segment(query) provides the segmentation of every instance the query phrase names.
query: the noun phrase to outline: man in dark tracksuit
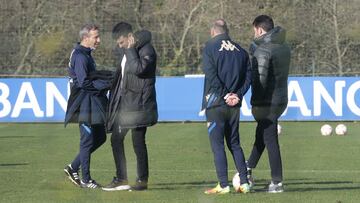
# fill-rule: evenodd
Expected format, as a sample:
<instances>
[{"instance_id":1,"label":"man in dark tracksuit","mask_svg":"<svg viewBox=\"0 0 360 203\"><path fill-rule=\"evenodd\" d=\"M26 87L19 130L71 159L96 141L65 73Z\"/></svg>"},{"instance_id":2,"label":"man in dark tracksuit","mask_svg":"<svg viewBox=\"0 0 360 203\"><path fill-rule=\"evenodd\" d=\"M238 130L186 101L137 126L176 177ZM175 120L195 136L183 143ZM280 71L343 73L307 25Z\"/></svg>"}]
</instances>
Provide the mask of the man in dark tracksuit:
<instances>
[{"instance_id":1,"label":"man in dark tracksuit","mask_svg":"<svg viewBox=\"0 0 360 203\"><path fill-rule=\"evenodd\" d=\"M251 169L255 168L266 146L267 149L271 171L272 181L268 187L268 192L272 193L283 192L282 179L283 181L282 170L282 164L278 140L277 127L278 119L286 108L288 102L287 91L287 82L289 70L290 58L290 49L285 42L285 30L280 27L275 27L272 19L268 16L264 15L260 15L255 19L253 23L255 34L255 38L250 49L253 70L252 95L251 99L252 109L252 113L257 123L255 143L248 161L249 178L252 183Z\"/></svg>"},{"instance_id":2,"label":"man in dark tracksuit","mask_svg":"<svg viewBox=\"0 0 360 203\"><path fill-rule=\"evenodd\" d=\"M71 163L64 170L66 174L72 182L84 188L97 188L100 186L90 177L90 161L91 153L93 152L105 142L106 138L105 126L104 126L106 115L105 116L107 101L106 93L110 86L111 82L103 78L97 76L97 74L95 62L91 55L91 51L97 47L100 42L98 27L93 24L87 24L79 31L81 42L75 46L70 56L69 71L71 89L71 93L68 104L65 120L65 125L70 122L78 122L80 130L80 149L79 153ZM80 181L78 172L81 166L82 180Z\"/></svg>"},{"instance_id":3,"label":"man in dark tracksuit","mask_svg":"<svg viewBox=\"0 0 360 203\"><path fill-rule=\"evenodd\" d=\"M133 33L131 25L125 22L119 22L113 29L113 37L116 41L118 46L116 52L117 70L114 82L110 92L107 126L107 130L112 132L111 141L112 148L116 169L116 175L110 184L102 189L106 191L129 190L126 162L124 147L124 140L127 133L131 130L134 151L136 155L137 165L137 177L135 185L130 188L133 190L146 190L149 176L148 157L147 148L145 139L146 135L147 127L156 124L158 117L155 86L156 76L156 53L151 43L151 33L145 30Z\"/></svg>"},{"instance_id":4,"label":"man in dark tracksuit","mask_svg":"<svg viewBox=\"0 0 360 203\"><path fill-rule=\"evenodd\" d=\"M221 19L215 21L211 28L211 39L207 42L203 52L203 70L205 74L205 83L203 99L203 109L206 109L206 116L208 124L208 131L211 147L213 152L217 175L219 183L215 188L205 191L206 194L222 194L229 193L227 160L224 145L224 137L235 162L236 167L240 175L241 183L241 188L236 188L237 192L247 193L250 189L248 184L244 154L240 145L239 130L239 121L241 101L243 97L249 88L251 81L251 68L249 58L247 52L230 39L225 21Z\"/></svg>"}]
</instances>

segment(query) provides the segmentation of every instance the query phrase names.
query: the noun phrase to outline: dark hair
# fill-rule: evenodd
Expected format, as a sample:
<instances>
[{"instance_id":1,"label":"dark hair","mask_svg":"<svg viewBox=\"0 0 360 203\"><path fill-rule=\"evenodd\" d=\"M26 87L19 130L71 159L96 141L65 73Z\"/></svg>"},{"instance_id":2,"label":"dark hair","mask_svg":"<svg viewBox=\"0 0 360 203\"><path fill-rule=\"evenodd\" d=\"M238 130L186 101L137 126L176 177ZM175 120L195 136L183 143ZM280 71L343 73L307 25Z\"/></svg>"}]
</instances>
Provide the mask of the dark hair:
<instances>
[{"instance_id":1,"label":"dark hair","mask_svg":"<svg viewBox=\"0 0 360 203\"><path fill-rule=\"evenodd\" d=\"M224 33L228 34L229 32L227 25L227 24L224 19L219 19L215 20L212 26L212 28L219 32L220 33Z\"/></svg>"},{"instance_id":2,"label":"dark hair","mask_svg":"<svg viewBox=\"0 0 360 203\"><path fill-rule=\"evenodd\" d=\"M83 40L84 37L88 36L89 32L92 30L97 30L99 29L97 25L93 23L88 23L84 25L83 25L80 30L79 32L79 36L80 40Z\"/></svg>"},{"instance_id":3,"label":"dark hair","mask_svg":"<svg viewBox=\"0 0 360 203\"><path fill-rule=\"evenodd\" d=\"M260 27L262 28L267 32L274 28L274 23L271 17L266 15L260 15L256 17L253 22L253 26L256 27Z\"/></svg>"},{"instance_id":4,"label":"dark hair","mask_svg":"<svg viewBox=\"0 0 360 203\"><path fill-rule=\"evenodd\" d=\"M127 36L128 34L133 32L132 27L129 23L123 22L119 22L121 23L116 24L113 29L112 31L112 35L113 39L117 39L121 36Z\"/></svg>"}]
</instances>

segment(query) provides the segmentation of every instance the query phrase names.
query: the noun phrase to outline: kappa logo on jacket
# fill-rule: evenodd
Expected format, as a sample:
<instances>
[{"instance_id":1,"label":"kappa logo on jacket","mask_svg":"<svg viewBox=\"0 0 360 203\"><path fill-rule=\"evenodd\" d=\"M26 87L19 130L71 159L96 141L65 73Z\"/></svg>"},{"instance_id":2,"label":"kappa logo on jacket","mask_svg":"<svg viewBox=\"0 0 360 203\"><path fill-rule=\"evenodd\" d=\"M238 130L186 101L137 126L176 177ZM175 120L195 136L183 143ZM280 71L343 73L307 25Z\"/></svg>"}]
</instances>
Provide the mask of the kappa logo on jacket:
<instances>
[{"instance_id":1,"label":"kappa logo on jacket","mask_svg":"<svg viewBox=\"0 0 360 203\"><path fill-rule=\"evenodd\" d=\"M228 40L227 41L223 40L222 40L221 49L220 47L219 51L223 51L223 49L227 50L228 51L234 51L235 49L239 51L240 51L239 49Z\"/></svg>"}]
</instances>

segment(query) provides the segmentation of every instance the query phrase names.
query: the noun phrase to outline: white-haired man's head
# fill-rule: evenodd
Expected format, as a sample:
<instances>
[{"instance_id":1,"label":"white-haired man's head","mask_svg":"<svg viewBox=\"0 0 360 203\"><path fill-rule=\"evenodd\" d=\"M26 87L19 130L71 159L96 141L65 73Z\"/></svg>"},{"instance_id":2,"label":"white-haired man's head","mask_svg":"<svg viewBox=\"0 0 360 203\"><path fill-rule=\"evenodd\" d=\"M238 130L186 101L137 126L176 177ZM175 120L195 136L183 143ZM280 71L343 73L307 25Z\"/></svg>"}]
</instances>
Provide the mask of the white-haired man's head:
<instances>
[{"instance_id":1,"label":"white-haired man's head","mask_svg":"<svg viewBox=\"0 0 360 203\"><path fill-rule=\"evenodd\" d=\"M224 34L224 33L228 34L229 32L227 25L227 24L224 19L218 19L214 21L211 27L210 31L211 37L214 37L220 34Z\"/></svg>"}]
</instances>

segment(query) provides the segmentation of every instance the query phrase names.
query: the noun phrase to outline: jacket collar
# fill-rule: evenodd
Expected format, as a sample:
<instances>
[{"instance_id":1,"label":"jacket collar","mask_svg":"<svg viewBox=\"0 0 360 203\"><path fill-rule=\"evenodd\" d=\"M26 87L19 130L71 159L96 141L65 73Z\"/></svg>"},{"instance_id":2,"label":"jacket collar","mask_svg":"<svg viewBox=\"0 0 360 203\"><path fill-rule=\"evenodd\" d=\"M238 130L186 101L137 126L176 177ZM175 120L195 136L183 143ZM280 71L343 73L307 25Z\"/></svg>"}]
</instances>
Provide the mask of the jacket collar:
<instances>
[{"instance_id":1,"label":"jacket collar","mask_svg":"<svg viewBox=\"0 0 360 203\"><path fill-rule=\"evenodd\" d=\"M210 41L215 41L226 40L230 40L230 38L228 34L226 33L222 33L224 34L220 34L212 38Z\"/></svg>"},{"instance_id":2,"label":"jacket collar","mask_svg":"<svg viewBox=\"0 0 360 203\"><path fill-rule=\"evenodd\" d=\"M254 43L258 45L264 43L270 42L276 44L281 44L285 42L285 39L286 33L285 29L284 29L279 26L277 26L265 34L259 37L254 39Z\"/></svg>"},{"instance_id":3,"label":"jacket collar","mask_svg":"<svg viewBox=\"0 0 360 203\"><path fill-rule=\"evenodd\" d=\"M76 49L89 55L90 55L92 50L93 49L89 48L82 46L79 42L75 45L75 49Z\"/></svg>"}]
</instances>

